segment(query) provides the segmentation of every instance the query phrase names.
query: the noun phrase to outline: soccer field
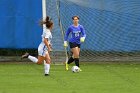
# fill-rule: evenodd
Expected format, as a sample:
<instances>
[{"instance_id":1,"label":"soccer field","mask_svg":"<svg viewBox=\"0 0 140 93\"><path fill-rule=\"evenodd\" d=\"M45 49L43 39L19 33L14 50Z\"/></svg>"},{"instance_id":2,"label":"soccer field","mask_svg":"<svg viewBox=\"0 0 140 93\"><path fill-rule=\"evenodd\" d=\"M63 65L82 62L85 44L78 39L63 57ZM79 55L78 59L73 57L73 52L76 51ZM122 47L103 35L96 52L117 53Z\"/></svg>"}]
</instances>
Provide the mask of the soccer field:
<instances>
[{"instance_id":1,"label":"soccer field","mask_svg":"<svg viewBox=\"0 0 140 93\"><path fill-rule=\"evenodd\" d=\"M28 62L10 63L5 62L7 63L0 63L0 93L140 93L140 88L139 90L140 84L140 64L128 63L116 63L118 62L112 63L83 63L82 62L81 67L83 71L78 73L72 73L71 70L65 72L64 65L57 65L51 64L51 69L50 76L44 76L44 69L43 65L38 65L30 63L32 62L26 63ZM73 63L72 65L69 67L72 67Z\"/></svg>"}]
</instances>

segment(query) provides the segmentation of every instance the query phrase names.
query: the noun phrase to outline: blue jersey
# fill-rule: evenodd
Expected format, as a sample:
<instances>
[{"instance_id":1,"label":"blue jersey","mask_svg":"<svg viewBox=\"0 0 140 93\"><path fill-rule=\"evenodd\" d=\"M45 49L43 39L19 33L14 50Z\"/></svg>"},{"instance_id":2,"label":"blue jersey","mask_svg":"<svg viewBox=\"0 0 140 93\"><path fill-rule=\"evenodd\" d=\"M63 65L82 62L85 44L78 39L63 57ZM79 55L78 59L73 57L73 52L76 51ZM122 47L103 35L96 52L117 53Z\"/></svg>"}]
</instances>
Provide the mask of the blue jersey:
<instances>
[{"instance_id":1,"label":"blue jersey","mask_svg":"<svg viewBox=\"0 0 140 93\"><path fill-rule=\"evenodd\" d=\"M70 42L74 43L81 44L80 39L82 37L86 37L85 30L82 25L79 24L78 26L71 25L66 32L64 40L67 41L67 40ZM68 40L68 37L71 32L71 38Z\"/></svg>"}]
</instances>

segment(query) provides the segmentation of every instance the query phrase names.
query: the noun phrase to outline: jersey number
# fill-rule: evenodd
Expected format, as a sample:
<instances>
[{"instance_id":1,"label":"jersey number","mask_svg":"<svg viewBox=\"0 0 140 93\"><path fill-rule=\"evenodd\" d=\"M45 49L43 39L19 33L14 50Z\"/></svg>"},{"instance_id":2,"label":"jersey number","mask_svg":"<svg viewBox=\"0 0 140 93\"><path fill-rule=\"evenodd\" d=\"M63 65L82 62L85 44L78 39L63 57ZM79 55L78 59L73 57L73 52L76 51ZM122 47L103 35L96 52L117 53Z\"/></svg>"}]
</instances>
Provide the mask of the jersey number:
<instances>
[{"instance_id":1,"label":"jersey number","mask_svg":"<svg viewBox=\"0 0 140 93\"><path fill-rule=\"evenodd\" d=\"M79 33L75 33L75 37L79 37Z\"/></svg>"}]
</instances>

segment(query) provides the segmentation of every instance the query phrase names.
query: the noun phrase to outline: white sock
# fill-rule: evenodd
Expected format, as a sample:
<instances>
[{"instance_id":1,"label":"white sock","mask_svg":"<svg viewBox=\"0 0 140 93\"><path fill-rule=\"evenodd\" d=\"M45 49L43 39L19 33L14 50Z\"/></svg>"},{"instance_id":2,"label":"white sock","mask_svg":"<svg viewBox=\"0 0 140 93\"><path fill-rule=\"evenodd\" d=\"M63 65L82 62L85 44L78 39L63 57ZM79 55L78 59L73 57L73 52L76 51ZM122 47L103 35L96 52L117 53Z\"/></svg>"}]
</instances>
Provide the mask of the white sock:
<instances>
[{"instance_id":1,"label":"white sock","mask_svg":"<svg viewBox=\"0 0 140 93\"><path fill-rule=\"evenodd\" d=\"M46 64L48 63L44 64L45 74L49 74L50 66L50 64Z\"/></svg>"},{"instance_id":2,"label":"white sock","mask_svg":"<svg viewBox=\"0 0 140 93\"><path fill-rule=\"evenodd\" d=\"M38 59L36 57L32 56L29 55L28 58L29 59L33 62L36 63L38 62Z\"/></svg>"}]
</instances>

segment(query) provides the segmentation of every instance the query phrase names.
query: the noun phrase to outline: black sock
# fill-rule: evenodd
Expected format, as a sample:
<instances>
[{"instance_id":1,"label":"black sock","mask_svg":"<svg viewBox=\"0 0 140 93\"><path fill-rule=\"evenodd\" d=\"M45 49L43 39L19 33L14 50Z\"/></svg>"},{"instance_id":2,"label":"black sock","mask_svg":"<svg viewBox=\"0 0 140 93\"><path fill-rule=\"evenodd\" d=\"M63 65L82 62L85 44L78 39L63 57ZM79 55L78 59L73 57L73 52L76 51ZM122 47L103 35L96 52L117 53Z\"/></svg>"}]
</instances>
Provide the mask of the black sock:
<instances>
[{"instance_id":1,"label":"black sock","mask_svg":"<svg viewBox=\"0 0 140 93\"><path fill-rule=\"evenodd\" d=\"M71 56L68 61L68 64L72 63L74 60L73 56L72 58Z\"/></svg>"},{"instance_id":2,"label":"black sock","mask_svg":"<svg viewBox=\"0 0 140 93\"><path fill-rule=\"evenodd\" d=\"M79 67L79 58L74 58L75 62L75 65Z\"/></svg>"}]
</instances>

